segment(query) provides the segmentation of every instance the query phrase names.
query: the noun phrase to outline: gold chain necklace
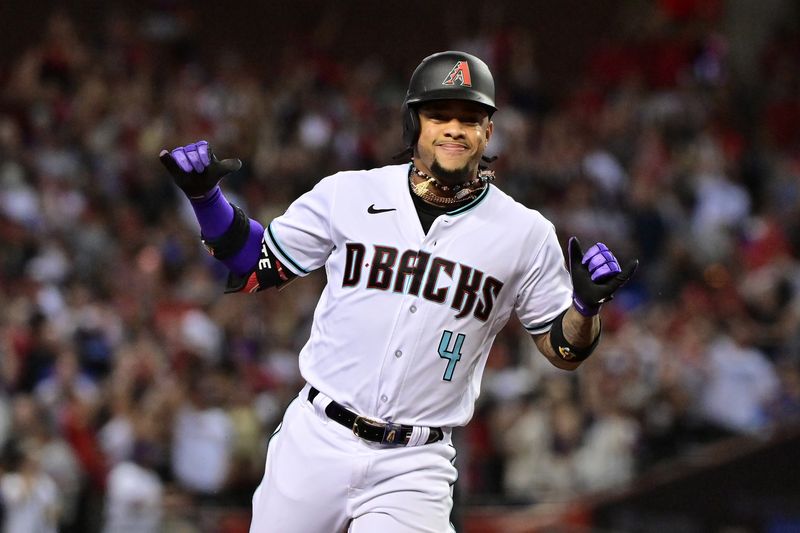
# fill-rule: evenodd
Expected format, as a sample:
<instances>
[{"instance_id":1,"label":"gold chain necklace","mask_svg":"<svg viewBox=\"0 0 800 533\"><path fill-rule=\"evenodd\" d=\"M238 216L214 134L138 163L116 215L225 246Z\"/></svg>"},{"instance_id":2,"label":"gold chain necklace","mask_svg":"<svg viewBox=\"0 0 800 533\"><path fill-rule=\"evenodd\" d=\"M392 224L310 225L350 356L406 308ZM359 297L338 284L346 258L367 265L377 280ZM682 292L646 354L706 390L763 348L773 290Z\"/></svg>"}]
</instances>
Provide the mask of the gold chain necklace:
<instances>
[{"instance_id":1,"label":"gold chain necklace","mask_svg":"<svg viewBox=\"0 0 800 533\"><path fill-rule=\"evenodd\" d=\"M473 180L475 183L481 185L473 189L471 188L460 188L453 197L444 197L434 194L431 189L436 187L435 178L429 176L425 181L418 184L414 183L411 172L409 175L409 183L414 194L423 200L434 205L445 206L470 200L475 198L480 191L486 186L480 179Z\"/></svg>"},{"instance_id":2,"label":"gold chain necklace","mask_svg":"<svg viewBox=\"0 0 800 533\"><path fill-rule=\"evenodd\" d=\"M452 191L456 193L464 189L470 188L477 184L481 183L481 178L477 177L471 180L466 181L462 183L450 186L442 183L434 177L422 171L412 164L411 171L424 180L437 189L447 192Z\"/></svg>"}]
</instances>

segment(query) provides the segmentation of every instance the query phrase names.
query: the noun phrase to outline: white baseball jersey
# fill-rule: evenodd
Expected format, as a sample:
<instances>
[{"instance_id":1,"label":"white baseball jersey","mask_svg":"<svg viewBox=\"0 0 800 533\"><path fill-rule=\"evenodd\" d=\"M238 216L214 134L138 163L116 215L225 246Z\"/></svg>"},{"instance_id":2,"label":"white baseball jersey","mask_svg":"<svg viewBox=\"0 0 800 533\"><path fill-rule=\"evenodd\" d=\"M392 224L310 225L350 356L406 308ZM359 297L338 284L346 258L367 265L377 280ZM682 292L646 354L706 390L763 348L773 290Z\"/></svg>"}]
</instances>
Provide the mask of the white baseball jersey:
<instances>
[{"instance_id":1,"label":"white baseball jersey","mask_svg":"<svg viewBox=\"0 0 800 533\"><path fill-rule=\"evenodd\" d=\"M547 332L553 319L571 304L572 287L553 225L536 211L524 207L491 184L473 201L437 218L425 235L409 191L409 163L364 171L341 172L325 178L290 205L285 214L272 221L265 230L264 241L284 265L300 277L324 265L328 280L315 311L311 334L299 357L300 372L310 384L356 413L380 420L403 424L440 427L461 426L471 420L490 346L513 312L530 333Z\"/></svg>"}]
</instances>

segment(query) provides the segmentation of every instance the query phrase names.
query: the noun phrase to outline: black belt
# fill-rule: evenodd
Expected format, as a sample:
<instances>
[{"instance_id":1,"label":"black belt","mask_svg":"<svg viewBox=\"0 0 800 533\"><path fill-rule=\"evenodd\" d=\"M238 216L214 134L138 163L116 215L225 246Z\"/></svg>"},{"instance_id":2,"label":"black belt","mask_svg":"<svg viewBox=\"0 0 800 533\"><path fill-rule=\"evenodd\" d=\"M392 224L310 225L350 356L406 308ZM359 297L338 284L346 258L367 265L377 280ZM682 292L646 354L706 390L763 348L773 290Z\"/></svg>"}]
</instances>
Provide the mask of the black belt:
<instances>
[{"instance_id":1,"label":"black belt","mask_svg":"<svg viewBox=\"0 0 800 533\"><path fill-rule=\"evenodd\" d=\"M325 409L326 414L329 418L353 431L355 435L368 441L390 445L407 446L414 428L412 426L378 422L356 414L332 400ZM425 444L429 444L443 439L443 432L441 428L429 428L430 432ZM316 388L311 387L308 394L308 401L312 403L319 393Z\"/></svg>"}]
</instances>

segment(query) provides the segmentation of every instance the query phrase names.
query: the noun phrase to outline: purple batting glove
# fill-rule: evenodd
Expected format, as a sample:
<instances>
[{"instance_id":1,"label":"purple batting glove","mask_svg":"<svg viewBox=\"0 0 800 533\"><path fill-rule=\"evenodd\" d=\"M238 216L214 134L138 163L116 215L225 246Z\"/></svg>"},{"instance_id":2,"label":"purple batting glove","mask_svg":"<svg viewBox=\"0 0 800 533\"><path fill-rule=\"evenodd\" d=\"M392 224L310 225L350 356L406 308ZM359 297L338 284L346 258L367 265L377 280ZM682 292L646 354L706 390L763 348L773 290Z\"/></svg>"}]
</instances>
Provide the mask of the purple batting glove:
<instances>
[{"instance_id":1,"label":"purple batting glove","mask_svg":"<svg viewBox=\"0 0 800 533\"><path fill-rule=\"evenodd\" d=\"M568 265L573 284L573 300L574 306L578 312L587 317L596 315L599 311L602 303L612 299L615 291L630 279L638 266L638 260L632 260L622 269L612 252L603 243L596 243L584 254L577 238L571 236L568 246Z\"/></svg>"},{"instance_id":2,"label":"purple batting glove","mask_svg":"<svg viewBox=\"0 0 800 533\"><path fill-rule=\"evenodd\" d=\"M216 158L209 144L202 140L195 143L173 149L172 151L162 150L159 156L161 161L175 181L177 186L182 189L187 196L194 199L201 198L214 188L221 179L228 174L239 170L242 164L239 159L226 159L221 161Z\"/></svg>"}]
</instances>

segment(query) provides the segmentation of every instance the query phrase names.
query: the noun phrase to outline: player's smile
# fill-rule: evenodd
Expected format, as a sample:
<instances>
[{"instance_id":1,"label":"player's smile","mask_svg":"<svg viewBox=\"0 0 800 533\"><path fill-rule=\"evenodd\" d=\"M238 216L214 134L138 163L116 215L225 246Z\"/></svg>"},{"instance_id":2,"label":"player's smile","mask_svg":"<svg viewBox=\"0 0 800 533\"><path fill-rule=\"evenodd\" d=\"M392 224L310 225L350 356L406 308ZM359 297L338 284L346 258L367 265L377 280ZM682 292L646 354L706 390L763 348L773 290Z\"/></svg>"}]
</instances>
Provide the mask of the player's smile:
<instances>
[{"instance_id":1,"label":"player's smile","mask_svg":"<svg viewBox=\"0 0 800 533\"><path fill-rule=\"evenodd\" d=\"M468 146L461 143L447 142L437 143L436 146L442 151L447 154L458 156L465 154L468 150Z\"/></svg>"},{"instance_id":2,"label":"player's smile","mask_svg":"<svg viewBox=\"0 0 800 533\"><path fill-rule=\"evenodd\" d=\"M417 147L418 165L426 171L436 171L436 167L448 171L448 175L436 176L446 182L462 182L477 172L478 164L492 132L493 126L484 107L473 102L457 100L441 100L427 103L419 108L420 126L420 135Z\"/></svg>"}]
</instances>

